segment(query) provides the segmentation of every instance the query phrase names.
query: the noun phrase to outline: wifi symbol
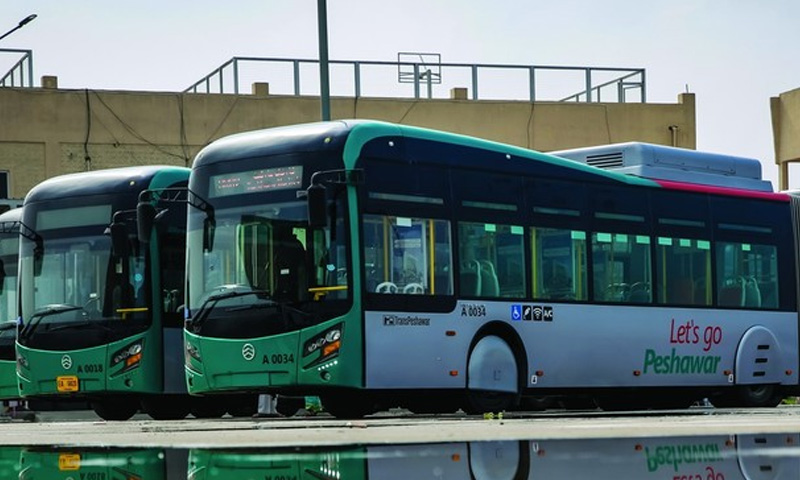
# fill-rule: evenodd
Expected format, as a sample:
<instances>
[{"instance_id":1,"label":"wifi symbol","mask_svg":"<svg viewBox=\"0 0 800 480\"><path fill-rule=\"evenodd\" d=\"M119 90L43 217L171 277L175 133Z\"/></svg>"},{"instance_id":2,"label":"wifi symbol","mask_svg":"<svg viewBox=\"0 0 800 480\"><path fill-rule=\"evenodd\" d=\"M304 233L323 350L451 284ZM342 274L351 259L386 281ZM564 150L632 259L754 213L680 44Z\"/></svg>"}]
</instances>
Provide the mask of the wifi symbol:
<instances>
[{"instance_id":1,"label":"wifi symbol","mask_svg":"<svg viewBox=\"0 0 800 480\"><path fill-rule=\"evenodd\" d=\"M542 306L533 306L533 317L534 321L541 321L543 318L543 310Z\"/></svg>"}]
</instances>

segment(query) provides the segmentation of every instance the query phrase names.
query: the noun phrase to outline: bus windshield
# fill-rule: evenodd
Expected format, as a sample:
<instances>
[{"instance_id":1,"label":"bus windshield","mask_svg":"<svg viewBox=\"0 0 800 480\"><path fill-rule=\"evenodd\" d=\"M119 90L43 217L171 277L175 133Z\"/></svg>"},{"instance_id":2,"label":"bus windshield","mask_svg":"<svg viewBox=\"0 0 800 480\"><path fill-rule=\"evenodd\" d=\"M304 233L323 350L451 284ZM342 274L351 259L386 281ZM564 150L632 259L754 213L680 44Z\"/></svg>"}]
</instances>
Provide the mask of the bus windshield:
<instances>
[{"instance_id":1,"label":"bus windshield","mask_svg":"<svg viewBox=\"0 0 800 480\"><path fill-rule=\"evenodd\" d=\"M68 335L80 338L78 342L83 347L101 344L144 329L148 325L144 252L134 243L135 235L128 234L132 247L123 254L113 254L107 223L111 216L111 205L105 205L52 211L41 210L35 217L38 229L29 225L24 225L21 243L21 266L34 274L22 276L21 295L21 313L23 324L20 333L20 343L31 347L46 348L58 337ZM61 216L55 217L52 212L59 212Z\"/></svg>"},{"instance_id":2,"label":"bus windshield","mask_svg":"<svg viewBox=\"0 0 800 480\"><path fill-rule=\"evenodd\" d=\"M243 195L218 202L210 201L205 210L190 208L188 227L189 314L191 328L206 335L230 338L259 334L266 335L299 329L331 317L331 306L348 299L350 295L343 200L338 201L333 234L330 228L310 228L307 219L307 204L303 201L268 203L263 198ZM330 308L321 308L323 302Z\"/></svg>"}]
</instances>

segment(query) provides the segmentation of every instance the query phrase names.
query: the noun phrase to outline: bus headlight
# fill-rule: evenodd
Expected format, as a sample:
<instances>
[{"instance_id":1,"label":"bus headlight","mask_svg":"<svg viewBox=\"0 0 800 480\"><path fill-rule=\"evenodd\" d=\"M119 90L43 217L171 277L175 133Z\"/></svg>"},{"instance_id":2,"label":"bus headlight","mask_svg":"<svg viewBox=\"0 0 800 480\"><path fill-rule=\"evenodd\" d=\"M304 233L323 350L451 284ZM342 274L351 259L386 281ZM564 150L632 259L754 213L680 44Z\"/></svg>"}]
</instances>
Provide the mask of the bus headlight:
<instances>
[{"instance_id":1,"label":"bus headlight","mask_svg":"<svg viewBox=\"0 0 800 480\"><path fill-rule=\"evenodd\" d=\"M143 340L139 340L119 350L112 355L111 366L113 368L120 364L124 364L122 371L127 371L138 367L142 358Z\"/></svg>"},{"instance_id":2,"label":"bus headlight","mask_svg":"<svg viewBox=\"0 0 800 480\"><path fill-rule=\"evenodd\" d=\"M194 359L198 362L202 363L202 359L198 348L192 344L186 341L185 350L186 355L185 362L188 366L190 363L190 358Z\"/></svg>"},{"instance_id":3,"label":"bus headlight","mask_svg":"<svg viewBox=\"0 0 800 480\"><path fill-rule=\"evenodd\" d=\"M316 336L305 342L303 349L303 358L319 352L320 356L310 364L305 366L307 368L331 359L338 355L341 345L341 341L343 326L342 322L324 331Z\"/></svg>"},{"instance_id":4,"label":"bus headlight","mask_svg":"<svg viewBox=\"0 0 800 480\"><path fill-rule=\"evenodd\" d=\"M24 356L18 354L17 358L17 362L18 366L23 368L25 369L29 369L29 364L27 360Z\"/></svg>"}]
</instances>

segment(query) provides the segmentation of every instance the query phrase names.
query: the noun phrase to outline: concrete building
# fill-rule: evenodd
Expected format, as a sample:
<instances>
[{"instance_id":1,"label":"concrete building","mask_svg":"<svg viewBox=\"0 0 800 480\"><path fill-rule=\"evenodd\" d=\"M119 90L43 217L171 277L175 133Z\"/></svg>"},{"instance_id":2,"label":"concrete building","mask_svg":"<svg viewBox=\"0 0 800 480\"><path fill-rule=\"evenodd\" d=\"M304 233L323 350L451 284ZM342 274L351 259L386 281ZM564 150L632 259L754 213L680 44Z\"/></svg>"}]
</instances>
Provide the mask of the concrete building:
<instances>
[{"instance_id":1,"label":"concrete building","mask_svg":"<svg viewBox=\"0 0 800 480\"><path fill-rule=\"evenodd\" d=\"M779 168L779 190L786 190L790 189L789 180L789 165L796 162L800 162L800 88L782 93L777 97L771 98L770 102L776 163Z\"/></svg>"}]
</instances>

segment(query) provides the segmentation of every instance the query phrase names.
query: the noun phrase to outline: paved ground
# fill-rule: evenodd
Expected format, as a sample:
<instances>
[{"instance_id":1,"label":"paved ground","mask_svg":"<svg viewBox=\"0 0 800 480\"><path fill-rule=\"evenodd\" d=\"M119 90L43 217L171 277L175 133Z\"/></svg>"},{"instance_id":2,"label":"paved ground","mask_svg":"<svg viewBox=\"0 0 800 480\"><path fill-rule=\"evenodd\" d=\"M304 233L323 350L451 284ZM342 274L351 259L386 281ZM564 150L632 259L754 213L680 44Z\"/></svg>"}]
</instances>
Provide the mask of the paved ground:
<instances>
[{"instance_id":1,"label":"paved ground","mask_svg":"<svg viewBox=\"0 0 800 480\"><path fill-rule=\"evenodd\" d=\"M154 421L140 415L127 422L107 422L98 420L91 412L42 413L35 422L14 419L0 424L0 445L47 445L165 447L250 447L368 445L497 440L605 438L778 433L800 433L800 407L783 406L778 408L746 411L705 408L695 408L680 412L612 414L593 412L551 412L490 419L473 416L414 416L402 414L375 416L360 421L344 421L325 416L270 419L238 419Z\"/></svg>"}]
</instances>

